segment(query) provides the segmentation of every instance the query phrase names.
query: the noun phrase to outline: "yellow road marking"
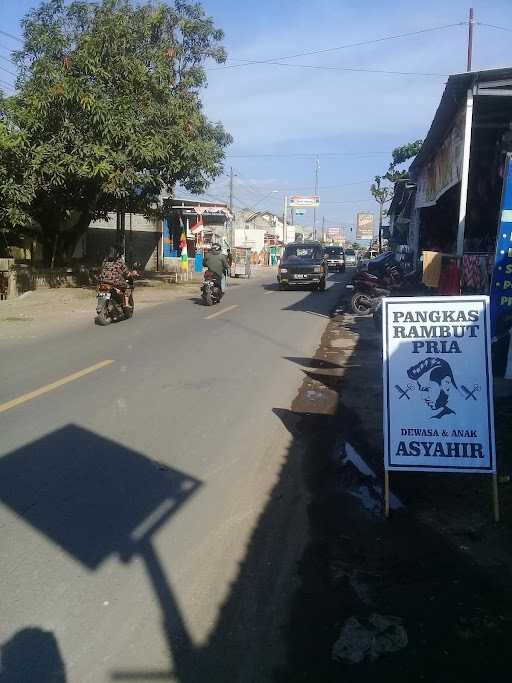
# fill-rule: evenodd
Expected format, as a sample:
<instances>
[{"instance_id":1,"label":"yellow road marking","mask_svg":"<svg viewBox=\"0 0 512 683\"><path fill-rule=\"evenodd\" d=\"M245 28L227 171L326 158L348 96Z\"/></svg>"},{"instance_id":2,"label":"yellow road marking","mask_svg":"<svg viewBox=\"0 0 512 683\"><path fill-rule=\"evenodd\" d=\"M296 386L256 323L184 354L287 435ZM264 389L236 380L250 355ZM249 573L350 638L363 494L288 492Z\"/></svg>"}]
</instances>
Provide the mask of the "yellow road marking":
<instances>
[{"instance_id":1,"label":"yellow road marking","mask_svg":"<svg viewBox=\"0 0 512 683\"><path fill-rule=\"evenodd\" d=\"M64 377L54 382L39 388L31 392L22 395L0 405L0 413L4 412L41 396L69 383L74 381L114 363L114 360L105 360L87 368Z\"/></svg>"},{"instance_id":2,"label":"yellow road marking","mask_svg":"<svg viewBox=\"0 0 512 683\"><path fill-rule=\"evenodd\" d=\"M231 310L235 309L239 307L239 305L232 305L230 306L210 315L205 318L205 320L209 320L219 316Z\"/></svg>"}]
</instances>

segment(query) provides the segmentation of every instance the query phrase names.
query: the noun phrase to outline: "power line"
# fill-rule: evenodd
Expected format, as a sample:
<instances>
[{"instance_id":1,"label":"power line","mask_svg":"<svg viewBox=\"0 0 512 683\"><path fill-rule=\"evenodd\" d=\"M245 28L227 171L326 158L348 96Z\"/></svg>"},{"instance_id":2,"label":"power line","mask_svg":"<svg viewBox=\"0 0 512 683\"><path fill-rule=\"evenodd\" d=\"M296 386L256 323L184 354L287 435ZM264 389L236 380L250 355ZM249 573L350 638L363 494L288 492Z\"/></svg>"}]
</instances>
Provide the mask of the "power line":
<instances>
[{"instance_id":1,"label":"power line","mask_svg":"<svg viewBox=\"0 0 512 683\"><path fill-rule=\"evenodd\" d=\"M369 197L364 197L366 198L361 198L356 200L338 201L322 201L321 204L340 205L346 204L359 203L364 201L368 201Z\"/></svg>"},{"instance_id":2,"label":"power line","mask_svg":"<svg viewBox=\"0 0 512 683\"><path fill-rule=\"evenodd\" d=\"M21 43L25 42L21 38L10 33L2 30L0 30L0 35L2 35L17 42Z\"/></svg>"},{"instance_id":3,"label":"power line","mask_svg":"<svg viewBox=\"0 0 512 683\"><path fill-rule=\"evenodd\" d=\"M336 71L354 73L363 73L389 75L406 76L415 76L432 77L447 78L450 74L426 72L402 71L375 69L360 67L343 67L324 65L298 64L287 63L279 61L269 61L264 64L296 68L300 68L318 70Z\"/></svg>"},{"instance_id":4,"label":"power line","mask_svg":"<svg viewBox=\"0 0 512 683\"><path fill-rule=\"evenodd\" d=\"M16 78L17 76L17 74L4 67L0 65L0 70L1 70Z\"/></svg>"},{"instance_id":5,"label":"power line","mask_svg":"<svg viewBox=\"0 0 512 683\"><path fill-rule=\"evenodd\" d=\"M0 79L0 85L7 86L13 93L14 91L14 85L2 79Z\"/></svg>"},{"instance_id":6,"label":"power line","mask_svg":"<svg viewBox=\"0 0 512 683\"><path fill-rule=\"evenodd\" d=\"M4 55L0 55L0 59L1 59L15 66L17 66L16 65L12 60L8 58L3 56Z\"/></svg>"},{"instance_id":7,"label":"power line","mask_svg":"<svg viewBox=\"0 0 512 683\"><path fill-rule=\"evenodd\" d=\"M249 65L258 64L263 64L310 55L323 54L350 48L363 46L415 36L423 34L467 25L467 21L453 23L400 34L386 36L374 39L345 44L340 46L307 51L290 55L265 59L245 60L240 60L241 64L230 64L219 67L211 67L208 71L239 68Z\"/></svg>"},{"instance_id":8,"label":"power line","mask_svg":"<svg viewBox=\"0 0 512 683\"><path fill-rule=\"evenodd\" d=\"M512 28L504 27L496 25L486 23L482 22L477 22L476 21L477 25L491 28L508 32L512 32Z\"/></svg>"},{"instance_id":9,"label":"power line","mask_svg":"<svg viewBox=\"0 0 512 683\"><path fill-rule=\"evenodd\" d=\"M372 179L368 180L358 181L339 185L321 186L321 193L325 190L337 189L357 185L371 183ZM291 190L300 190L309 189L310 186L304 186L300 187L288 188Z\"/></svg>"},{"instance_id":10,"label":"power line","mask_svg":"<svg viewBox=\"0 0 512 683\"><path fill-rule=\"evenodd\" d=\"M303 153L281 154L274 154L270 153L260 154L232 155L226 155L226 158L307 158L307 159L319 157L335 157L366 158L370 156L381 155L389 155L389 151L385 152L370 152L361 154L359 153L327 152L317 154L315 153Z\"/></svg>"},{"instance_id":11,"label":"power line","mask_svg":"<svg viewBox=\"0 0 512 683\"><path fill-rule=\"evenodd\" d=\"M1 30L0 31L0 35L2 35L11 39L19 42L22 43L24 42L21 38L5 31Z\"/></svg>"}]
</instances>

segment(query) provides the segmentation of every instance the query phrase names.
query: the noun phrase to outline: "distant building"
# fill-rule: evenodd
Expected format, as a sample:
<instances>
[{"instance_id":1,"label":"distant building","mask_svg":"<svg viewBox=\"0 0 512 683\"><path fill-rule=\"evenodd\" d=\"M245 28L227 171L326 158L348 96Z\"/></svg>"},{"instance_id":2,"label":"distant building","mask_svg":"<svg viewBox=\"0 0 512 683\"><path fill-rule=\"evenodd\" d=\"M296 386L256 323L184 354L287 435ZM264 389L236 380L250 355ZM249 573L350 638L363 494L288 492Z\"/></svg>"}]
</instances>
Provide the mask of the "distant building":
<instances>
[{"instance_id":1,"label":"distant building","mask_svg":"<svg viewBox=\"0 0 512 683\"><path fill-rule=\"evenodd\" d=\"M249 209L245 209L237 212L234 222L235 236L235 246L250 246L256 251L260 251L264 246L271 245L289 243L295 241L297 227L289 224L284 228L282 218L269 211L260 211L256 212Z\"/></svg>"}]
</instances>

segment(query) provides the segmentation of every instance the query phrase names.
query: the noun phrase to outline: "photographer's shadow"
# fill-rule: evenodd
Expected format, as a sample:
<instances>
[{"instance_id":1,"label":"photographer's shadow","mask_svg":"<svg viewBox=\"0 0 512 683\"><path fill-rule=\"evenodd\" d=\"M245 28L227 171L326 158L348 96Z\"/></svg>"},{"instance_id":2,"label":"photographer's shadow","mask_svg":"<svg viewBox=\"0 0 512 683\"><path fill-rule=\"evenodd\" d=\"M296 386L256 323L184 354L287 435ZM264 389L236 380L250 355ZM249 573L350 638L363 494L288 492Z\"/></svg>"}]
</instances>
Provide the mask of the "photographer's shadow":
<instances>
[{"instance_id":1,"label":"photographer's shadow","mask_svg":"<svg viewBox=\"0 0 512 683\"><path fill-rule=\"evenodd\" d=\"M65 665L61 656L57 641L53 633L37 627L28 627L19 631L0 647L0 683L66 683Z\"/></svg>"}]
</instances>

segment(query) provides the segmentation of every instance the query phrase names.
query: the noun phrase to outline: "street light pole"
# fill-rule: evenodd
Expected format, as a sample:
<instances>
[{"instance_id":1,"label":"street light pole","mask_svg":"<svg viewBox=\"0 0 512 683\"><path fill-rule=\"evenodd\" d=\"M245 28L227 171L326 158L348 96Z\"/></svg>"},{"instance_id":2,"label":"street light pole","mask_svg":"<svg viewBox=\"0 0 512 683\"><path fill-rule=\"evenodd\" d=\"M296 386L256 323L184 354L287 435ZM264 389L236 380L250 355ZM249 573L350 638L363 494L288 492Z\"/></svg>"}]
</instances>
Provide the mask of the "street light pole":
<instances>
[{"instance_id":1,"label":"street light pole","mask_svg":"<svg viewBox=\"0 0 512 683\"><path fill-rule=\"evenodd\" d=\"M317 155L315 162L315 198L318 194L318 184L319 164L319 159ZM316 206L314 207L313 226L313 237L315 240L317 236L316 225L317 221L316 214Z\"/></svg>"}]
</instances>

